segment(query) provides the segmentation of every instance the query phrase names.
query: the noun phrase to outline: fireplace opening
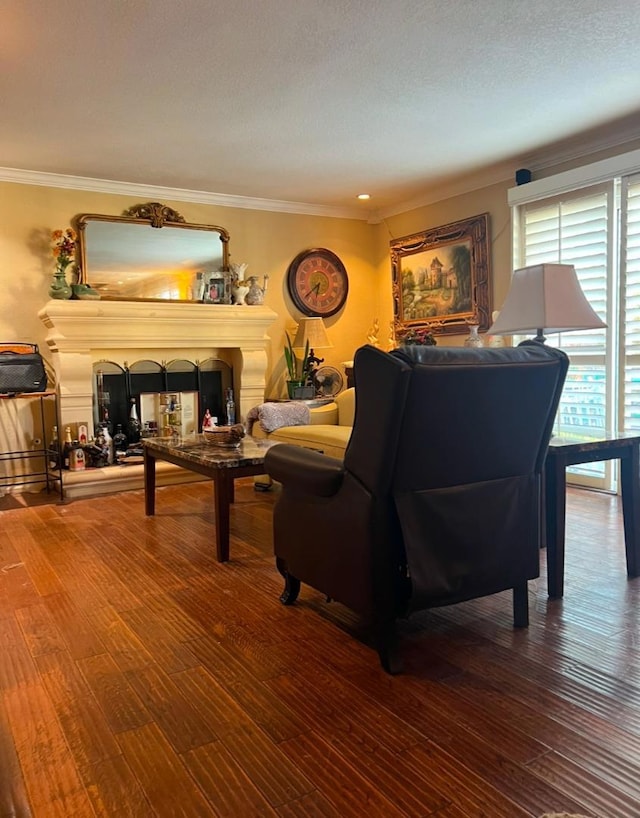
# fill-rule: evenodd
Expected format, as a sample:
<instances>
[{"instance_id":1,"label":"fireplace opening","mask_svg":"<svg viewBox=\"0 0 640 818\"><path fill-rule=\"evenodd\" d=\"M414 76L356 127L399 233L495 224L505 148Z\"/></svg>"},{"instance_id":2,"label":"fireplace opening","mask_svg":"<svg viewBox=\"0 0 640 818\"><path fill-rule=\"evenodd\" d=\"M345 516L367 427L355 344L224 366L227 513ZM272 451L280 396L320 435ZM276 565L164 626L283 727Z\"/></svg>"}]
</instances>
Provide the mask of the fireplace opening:
<instances>
[{"instance_id":1,"label":"fireplace opening","mask_svg":"<svg viewBox=\"0 0 640 818\"><path fill-rule=\"evenodd\" d=\"M218 359L210 358L200 362L192 362L183 358L165 363L145 359L123 366L111 361L105 360L93 363L93 413L94 429L106 421L114 433L120 424L125 430L130 419L131 405L135 402L137 418L145 424L145 409L148 405L147 397L161 393L195 393L196 431L201 431L202 418L207 410L222 423L224 418L224 396L227 389L233 387L233 372L231 366Z\"/></svg>"}]
</instances>

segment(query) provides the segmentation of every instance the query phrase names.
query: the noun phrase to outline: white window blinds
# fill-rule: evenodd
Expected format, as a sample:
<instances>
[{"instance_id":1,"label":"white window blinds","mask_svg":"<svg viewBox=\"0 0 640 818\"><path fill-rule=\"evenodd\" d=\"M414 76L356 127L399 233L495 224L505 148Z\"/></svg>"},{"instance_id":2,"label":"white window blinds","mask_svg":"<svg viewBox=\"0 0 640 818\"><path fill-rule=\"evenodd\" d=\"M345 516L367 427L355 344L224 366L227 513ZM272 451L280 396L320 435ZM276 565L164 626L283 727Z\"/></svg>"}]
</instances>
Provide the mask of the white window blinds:
<instances>
[{"instance_id":1,"label":"white window blinds","mask_svg":"<svg viewBox=\"0 0 640 818\"><path fill-rule=\"evenodd\" d=\"M621 258L621 271L622 287L621 310L623 329L623 348L620 355L623 365L621 408L621 424L626 431L640 430L640 176L636 175L623 180L622 191L622 223L621 236L623 251Z\"/></svg>"},{"instance_id":2,"label":"white window blinds","mask_svg":"<svg viewBox=\"0 0 640 818\"><path fill-rule=\"evenodd\" d=\"M608 241L610 202L610 190L600 190L594 193L570 196L525 206L522 215L524 266L547 262L573 264L585 295L601 318L606 321L608 297L607 277L609 262ZM547 340L550 345L564 349L570 356L571 364L563 394L557 421L558 431L564 434L573 430L584 432L590 429L605 429L607 400L606 349L606 329L551 334ZM601 466L587 471L602 472Z\"/></svg>"}]
</instances>

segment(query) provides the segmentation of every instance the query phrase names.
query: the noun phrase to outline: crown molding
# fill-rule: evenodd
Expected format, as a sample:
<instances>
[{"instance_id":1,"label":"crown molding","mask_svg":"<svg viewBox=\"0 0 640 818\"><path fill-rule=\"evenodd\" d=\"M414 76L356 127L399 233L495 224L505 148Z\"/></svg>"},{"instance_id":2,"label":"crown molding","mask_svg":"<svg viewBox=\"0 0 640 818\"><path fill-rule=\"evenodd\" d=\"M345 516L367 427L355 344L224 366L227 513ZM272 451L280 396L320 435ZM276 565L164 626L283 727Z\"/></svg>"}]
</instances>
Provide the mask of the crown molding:
<instances>
[{"instance_id":1,"label":"crown molding","mask_svg":"<svg viewBox=\"0 0 640 818\"><path fill-rule=\"evenodd\" d=\"M637 115L606 126L581 133L539 149L527 152L465 174L455 174L432 186L419 197L369 214L369 223L376 223L390 217L423 207L495 184L513 181L516 169L526 167L534 172L547 171L566 162L576 162L599 153L609 151L617 153L636 145L640 138Z\"/></svg>"},{"instance_id":2,"label":"crown molding","mask_svg":"<svg viewBox=\"0 0 640 818\"><path fill-rule=\"evenodd\" d=\"M604 152L612 151L618 153L638 142L640 138L637 116L622 124L618 123L615 127L600 129L597 134L579 134L556 143L545 149L533 151L527 155L521 154L519 166L527 167L533 171L547 170L567 162L572 162Z\"/></svg>"},{"instance_id":3,"label":"crown molding","mask_svg":"<svg viewBox=\"0 0 640 818\"><path fill-rule=\"evenodd\" d=\"M581 188L608 181L613 178L635 174L640 170L640 149L634 150L584 165L513 188L508 189L508 204L512 207L532 202L544 198L555 196Z\"/></svg>"},{"instance_id":4,"label":"crown molding","mask_svg":"<svg viewBox=\"0 0 640 818\"><path fill-rule=\"evenodd\" d=\"M427 206L495 184L512 180L516 169L521 166L516 159L511 159L465 174L457 174L432 187L420 196L406 202L382 209L377 213L378 221L413 210ZM368 217L372 220L373 214Z\"/></svg>"},{"instance_id":5,"label":"crown molding","mask_svg":"<svg viewBox=\"0 0 640 818\"><path fill-rule=\"evenodd\" d=\"M133 196L151 199L155 198L226 207L302 215L321 216L331 218L368 220L369 214L355 208L340 207L258 198L157 186L43 172L0 167L0 182L6 182L94 192Z\"/></svg>"}]
</instances>

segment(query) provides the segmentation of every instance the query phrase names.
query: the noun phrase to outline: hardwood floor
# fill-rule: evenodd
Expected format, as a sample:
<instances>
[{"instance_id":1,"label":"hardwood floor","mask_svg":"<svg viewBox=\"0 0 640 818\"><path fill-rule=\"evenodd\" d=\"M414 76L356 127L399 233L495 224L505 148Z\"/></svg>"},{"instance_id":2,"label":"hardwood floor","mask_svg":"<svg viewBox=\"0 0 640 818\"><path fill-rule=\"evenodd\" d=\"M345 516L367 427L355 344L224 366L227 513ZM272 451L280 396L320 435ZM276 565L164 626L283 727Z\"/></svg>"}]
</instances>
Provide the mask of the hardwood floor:
<instances>
[{"instance_id":1,"label":"hardwood floor","mask_svg":"<svg viewBox=\"0 0 640 818\"><path fill-rule=\"evenodd\" d=\"M299 604L287 609L277 601L282 585L271 555L271 508L276 494L254 493L251 480L238 481L232 516L231 563L220 565L213 559L211 489L207 482L158 489L157 517L145 519L142 492L0 511L0 817L89 818L96 816L272 818L530 818L548 811L584 813L595 818L637 818L640 814L640 580L626 580L619 498L572 489L568 501L566 592L563 602L547 600L543 553L542 578L530 585L531 625L526 631L512 629L510 593L417 615L401 625L405 675L384 675L359 621L347 610L303 585Z\"/></svg>"}]
</instances>

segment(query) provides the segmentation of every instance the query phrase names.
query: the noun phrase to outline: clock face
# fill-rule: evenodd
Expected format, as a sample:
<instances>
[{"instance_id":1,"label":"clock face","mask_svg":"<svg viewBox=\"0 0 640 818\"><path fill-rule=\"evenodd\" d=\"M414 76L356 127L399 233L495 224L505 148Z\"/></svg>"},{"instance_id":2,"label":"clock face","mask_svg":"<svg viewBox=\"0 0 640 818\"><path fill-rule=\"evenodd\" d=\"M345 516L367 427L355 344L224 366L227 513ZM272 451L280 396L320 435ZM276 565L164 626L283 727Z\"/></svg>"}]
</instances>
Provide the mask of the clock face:
<instances>
[{"instance_id":1,"label":"clock face","mask_svg":"<svg viewBox=\"0 0 640 818\"><path fill-rule=\"evenodd\" d=\"M287 275L287 282L290 294L295 305L304 315L327 317L339 311L345 303L348 292L348 278L346 270L339 258L331 251L324 249L312 249L300 253L290 264Z\"/></svg>"}]
</instances>

